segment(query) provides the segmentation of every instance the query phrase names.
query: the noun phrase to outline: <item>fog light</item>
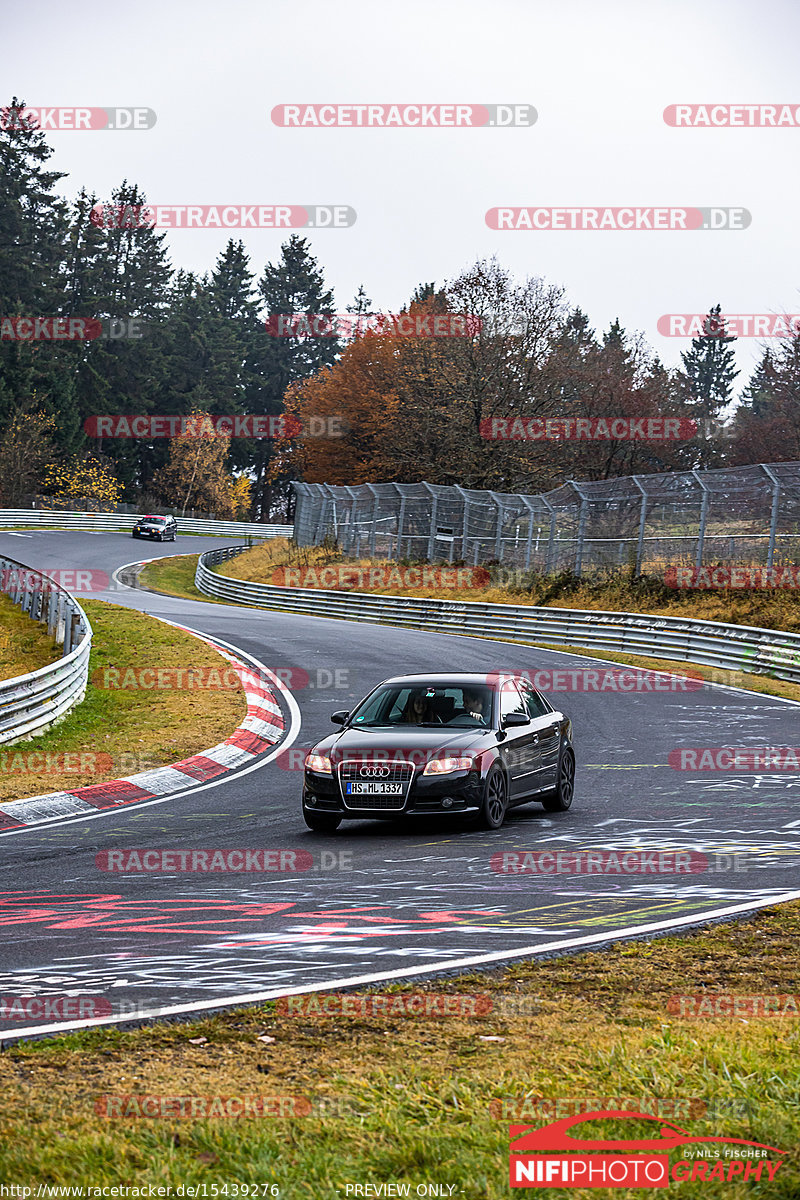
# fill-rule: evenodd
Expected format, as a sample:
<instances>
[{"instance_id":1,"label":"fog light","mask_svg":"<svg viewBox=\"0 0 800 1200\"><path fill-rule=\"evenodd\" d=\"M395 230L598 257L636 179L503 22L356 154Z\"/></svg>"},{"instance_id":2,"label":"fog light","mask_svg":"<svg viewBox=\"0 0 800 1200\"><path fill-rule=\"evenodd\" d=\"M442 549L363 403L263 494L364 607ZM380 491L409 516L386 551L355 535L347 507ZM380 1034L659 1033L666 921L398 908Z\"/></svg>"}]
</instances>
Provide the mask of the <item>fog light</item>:
<instances>
[{"instance_id":1,"label":"fog light","mask_svg":"<svg viewBox=\"0 0 800 1200\"><path fill-rule=\"evenodd\" d=\"M449 808L453 805L453 800L449 797L445 797L442 801L442 808Z\"/></svg>"},{"instance_id":2,"label":"fog light","mask_svg":"<svg viewBox=\"0 0 800 1200\"><path fill-rule=\"evenodd\" d=\"M312 794L307 797L307 806L311 807L315 806L317 802L317 799L315 795Z\"/></svg>"}]
</instances>

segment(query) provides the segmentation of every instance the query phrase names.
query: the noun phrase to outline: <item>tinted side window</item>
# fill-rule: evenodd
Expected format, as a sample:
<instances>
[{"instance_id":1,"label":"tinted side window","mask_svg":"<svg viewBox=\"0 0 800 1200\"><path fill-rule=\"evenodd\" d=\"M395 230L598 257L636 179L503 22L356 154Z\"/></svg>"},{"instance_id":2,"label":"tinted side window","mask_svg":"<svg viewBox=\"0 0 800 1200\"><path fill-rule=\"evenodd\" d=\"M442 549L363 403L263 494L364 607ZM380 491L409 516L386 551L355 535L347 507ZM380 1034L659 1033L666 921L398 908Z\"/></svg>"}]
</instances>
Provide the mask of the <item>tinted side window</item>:
<instances>
[{"instance_id":1,"label":"tinted side window","mask_svg":"<svg viewBox=\"0 0 800 1200\"><path fill-rule=\"evenodd\" d=\"M501 720L505 716L511 713L526 713L526 707L516 685L513 680L504 680L501 687L500 704L500 712Z\"/></svg>"},{"instance_id":2,"label":"tinted side window","mask_svg":"<svg viewBox=\"0 0 800 1200\"><path fill-rule=\"evenodd\" d=\"M521 687L527 711L531 718L535 718L546 715L551 711L549 704L528 683L523 683Z\"/></svg>"}]
</instances>

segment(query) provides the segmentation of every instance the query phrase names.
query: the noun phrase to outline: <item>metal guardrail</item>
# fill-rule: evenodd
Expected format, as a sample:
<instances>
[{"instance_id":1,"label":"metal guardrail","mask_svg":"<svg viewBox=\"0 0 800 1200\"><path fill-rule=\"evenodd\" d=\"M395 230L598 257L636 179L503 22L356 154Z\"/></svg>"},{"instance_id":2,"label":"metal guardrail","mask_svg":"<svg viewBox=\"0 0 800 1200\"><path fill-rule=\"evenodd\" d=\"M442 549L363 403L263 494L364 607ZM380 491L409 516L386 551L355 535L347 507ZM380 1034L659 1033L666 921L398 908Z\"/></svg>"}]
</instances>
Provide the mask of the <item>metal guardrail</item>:
<instances>
[{"instance_id":1,"label":"metal guardrail","mask_svg":"<svg viewBox=\"0 0 800 1200\"><path fill-rule=\"evenodd\" d=\"M48 632L57 644L63 644L63 657L37 671L0 682L0 745L26 739L43 732L83 700L87 686L92 630L85 612L74 598L47 575L4 557L0 561L0 590L35 621L46 622Z\"/></svg>"},{"instance_id":2,"label":"metal guardrail","mask_svg":"<svg viewBox=\"0 0 800 1200\"><path fill-rule=\"evenodd\" d=\"M0 510L0 530L26 527L68 528L93 531L130 531L142 514L93 513L89 512L79 513L55 510ZM182 532L214 536L292 537L294 526L251 522L204 520L197 518L178 518L178 531Z\"/></svg>"},{"instance_id":3,"label":"metal guardrail","mask_svg":"<svg viewBox=\"0 0 800 1200\"><path fill-rule=\"evenodd\" d=\"M800 635L748 626L640 614L371 595L325 590L275 587L226 577L209 568L246 551L246 545L207 552L199 557L195 579L197 589L217 599L309 615L402 626L440 632L495 638L505 641L604 649L762 675L792 682L800 682Z\"/></svg>"}]
</instances>

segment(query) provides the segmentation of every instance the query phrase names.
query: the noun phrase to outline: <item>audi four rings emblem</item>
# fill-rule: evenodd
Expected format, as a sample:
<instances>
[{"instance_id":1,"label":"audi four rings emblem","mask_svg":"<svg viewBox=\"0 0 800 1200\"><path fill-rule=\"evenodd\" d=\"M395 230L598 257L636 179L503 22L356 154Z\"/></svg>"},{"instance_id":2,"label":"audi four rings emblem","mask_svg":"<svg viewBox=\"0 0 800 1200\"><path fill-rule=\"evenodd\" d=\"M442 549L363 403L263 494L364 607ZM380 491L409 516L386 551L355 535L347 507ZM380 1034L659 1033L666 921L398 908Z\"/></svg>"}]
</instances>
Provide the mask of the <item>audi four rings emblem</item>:
<instances>
[{"instance_id":1,"label":"audi four rings emblem","mask_svg":"<svg viewBox=\"0 0 800 1200\"><path fill-rule=\"evenodd\" d=\"M360 770L360 774L365 777L375 777L386 778L390 773L389 768L383 767L379 768L375 767L362 767Z\"/></svg>"}]
</instances>

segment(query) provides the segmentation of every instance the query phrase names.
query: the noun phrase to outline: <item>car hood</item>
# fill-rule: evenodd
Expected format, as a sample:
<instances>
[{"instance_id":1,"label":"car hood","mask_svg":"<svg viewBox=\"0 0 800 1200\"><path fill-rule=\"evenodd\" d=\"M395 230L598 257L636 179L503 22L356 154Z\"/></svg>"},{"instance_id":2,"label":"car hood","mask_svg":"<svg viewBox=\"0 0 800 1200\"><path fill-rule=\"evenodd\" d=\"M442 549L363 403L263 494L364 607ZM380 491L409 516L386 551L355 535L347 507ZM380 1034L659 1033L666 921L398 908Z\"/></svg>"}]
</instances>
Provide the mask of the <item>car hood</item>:
<instances>
[{"instance_id":1,"label":"car hood","mask_svg":"<svg viewBox=\"0 0 800 1200\"><path fill-rule=\"evenodd\" d=\"M414 753L423 754L426 758L439 755L443 752L462 752L484 750L493 742L492 731L472 728L449 728L445 726L428 728L401 726L389 729L348 728L328 736L316 745L316 749L330 755L334 762L347 758L380 754L381 758L388 759L394 754L399 758Z\"/></svg>"}]
</instances>

